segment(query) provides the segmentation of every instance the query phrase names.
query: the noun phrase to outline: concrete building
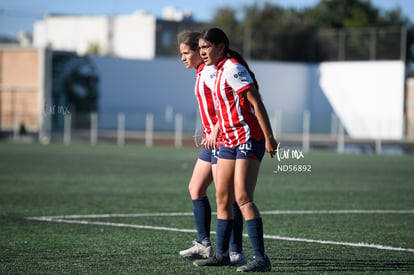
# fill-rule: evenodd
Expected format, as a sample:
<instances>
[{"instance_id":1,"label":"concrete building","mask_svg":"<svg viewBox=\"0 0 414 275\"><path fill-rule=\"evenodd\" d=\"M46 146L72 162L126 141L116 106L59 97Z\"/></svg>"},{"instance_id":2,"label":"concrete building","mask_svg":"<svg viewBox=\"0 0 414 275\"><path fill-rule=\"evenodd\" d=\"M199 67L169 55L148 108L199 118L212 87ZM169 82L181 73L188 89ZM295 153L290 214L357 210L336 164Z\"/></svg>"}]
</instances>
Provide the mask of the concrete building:
<instances>
[{"instance_id":1,"label":"concrete building","mask_svg":"<svg viewBox=\"0 0 414 275\"><path fill-rule=\"evenodd\" d=\"M33 45L36 47L46 47L57 50L73 51L81 55L88 53L92 53L106 55L113 55L125 58L153 59L155 55L155 38L156 18L152 15L141 12L137 12L131 15L110 17L106 16L77 16L55 15L48 15L41 21L37 21L34 26L33 35Z\"/></svg>"},{"instance_id":2,"label":"concrete building","mask_svg":"<svg viewBox=\"0 0 414 275\"><path fill-rule=\"evenodd\" d=\"M35 22L33 32L33 46L42 48L46 47L50 49L76 52L77 54L82 55L89 53L103 55L108 55L122 58L135 59L152 59L158 56L173 55L177 52L176 37L177 33L182 29L194 27L200 25L192 21L191 13L185 13L169 8L164 10L164 15L163 19L157 19L154 15L141 11L137 11L131 15L99 16L47 15L43 20Z\"/></svg>"},{"instance_id":3,"label":"concrete building","mask_svg":"<svg viewBox=\"0 0 414 275\"><path fill-rule=\"evenodd\" d=\"M21 128L22 131L33 132L38 132L40 126L43 122L43 112L44 90L45 85L44 80L44 51L32 48L9 48L5 49L0 49L0 131L12 131Z\"/></svg>"}]
</instances>

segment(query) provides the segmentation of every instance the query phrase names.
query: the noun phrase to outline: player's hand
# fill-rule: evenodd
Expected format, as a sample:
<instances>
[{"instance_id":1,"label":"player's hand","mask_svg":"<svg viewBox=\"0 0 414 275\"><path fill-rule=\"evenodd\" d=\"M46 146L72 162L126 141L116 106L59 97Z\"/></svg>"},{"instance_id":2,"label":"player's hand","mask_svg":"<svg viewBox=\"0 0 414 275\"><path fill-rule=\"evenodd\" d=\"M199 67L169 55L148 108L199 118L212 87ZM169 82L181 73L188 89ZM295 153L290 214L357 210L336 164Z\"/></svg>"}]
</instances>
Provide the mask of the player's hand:
<instances>
[{"instance_id":1,"label":"player's hand","mask_svg":"<svg viewBox=\"0 0 414 275\"><path fill-rule=\"evenodd\" d=\"M213 150L215 147L216 141L217 140L210 135L206 135L208 136L204 139L203 140L201 144L205 146L206 149Z\"/></svg>"},{"instance_id":2,"label":"player's hand","mask_svg":"<svg viewBox=\"0 0 414 275\"><path fill-rule=\"evenodd\" d=\"M212 130L210 134L207 134L205 139L202 141L202 145L204 145L206 149L212 150L215 148L216 148L218 136L220 131L218 122L217 122Z\"/></svg>"},{"instance_id":3,"label":"player's hand","mask_svg":"<svg viewBox=\"0 0 414 275\"><path fill-rule=\"evenodd\" d=\"M276 154L279 147L279 143L272 137L273 138L266 138L265 148L267 152L270 156L272 159Z\"/></svg>"}]
</instances>

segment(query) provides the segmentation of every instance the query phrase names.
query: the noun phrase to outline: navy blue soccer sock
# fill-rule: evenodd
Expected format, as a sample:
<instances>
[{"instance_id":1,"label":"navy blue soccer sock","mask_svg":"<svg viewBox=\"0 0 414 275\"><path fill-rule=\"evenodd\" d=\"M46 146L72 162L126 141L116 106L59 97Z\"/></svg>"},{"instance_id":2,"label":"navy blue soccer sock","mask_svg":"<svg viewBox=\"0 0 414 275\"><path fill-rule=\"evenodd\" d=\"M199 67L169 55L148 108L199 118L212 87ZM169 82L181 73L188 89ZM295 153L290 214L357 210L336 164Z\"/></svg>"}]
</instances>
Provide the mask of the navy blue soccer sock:
<instances>
[{"instance_id":1,"label":"navy blue soccer sock","mask_svg":"<svg viewBox=\"0 0 414 275\"><path fill-rule=\"evenodd\" d=\"M233 225L233 220L229 220L219 219L217 220L216 229L216 238L217 252L217 256L221 257L222 256L228 256L229 245L230 237Z\"/></svg>"},{"instance_id":2,"label":"navy blue soccer sock","mask_svg":"<svg viewBox=\"0 0 414 275\"><path fill-rule=\"evenodd\" d=\"M201 243L205 238L211 239L210 238L211 216L211 207L207 196L199 199L193 200L192 199L193 206L193 210L195 222L198 234L198 239L197 241Z\"/></svg>"},{"instance_id":3,"label":"navy blue soccer sock","mask_svg":"<svg viewBox=\"0 0 414 275\"><path fill-rule=\"evenodd\" d=\"M263 225L262 220L260 217L255 219L246 221L247 228L248 234L252 247L254 256L259 257L264 257L265 255L264 243L263 234Z\"/></svg>"},{"instance_id":4,"label":"navy blue soccer sock","mask_svg":"<svg viewBox=\"0 0 414 275\"><path fill-rule=\"evenodd\" d=\"M233 215L234 219L233 224L233 229L231 234L230 243L230 251L233 252L241 253L243 250L242 242L243 226L243 216L237 203L234 201L232 205L233 211Z\"/></svg>"}]
</instances>

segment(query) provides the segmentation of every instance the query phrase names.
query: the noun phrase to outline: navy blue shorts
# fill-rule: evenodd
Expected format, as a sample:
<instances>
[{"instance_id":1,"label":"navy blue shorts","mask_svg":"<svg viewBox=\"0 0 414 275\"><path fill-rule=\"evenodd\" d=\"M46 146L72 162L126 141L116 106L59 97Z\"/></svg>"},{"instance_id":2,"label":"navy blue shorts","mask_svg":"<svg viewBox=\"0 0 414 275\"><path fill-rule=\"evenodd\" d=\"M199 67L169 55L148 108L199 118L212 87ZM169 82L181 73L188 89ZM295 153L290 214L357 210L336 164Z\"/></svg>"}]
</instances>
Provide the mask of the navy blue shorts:
<instances>
[{"instance_id":1,"label":"navy blue shorts","mask_svg":"<svg viewBox=\"0 0 414 275\"><path fill-rule=\"evenodd\" d=\"M228 148L222 145L220 146L219 155L218 157L224 159L236 160L237 159L256 159L260 161L263 159L265 151L265 139L259 141L251 140L243 144L241 144L233 148Z\"/></svg>"},{"instance_id":2,"label":"navy blue shorts","mask_svg":"<svg viewBox=\"0 0 414 275\"><path fill-rule=\"evenodd\" d=\"M204 147L203 147L199 155L199 159L200 159L204 161L209 162L212 164L217 164L218 152L219 150L215 148L216 149L211 150Z\"/></svg>"}]
</instances>

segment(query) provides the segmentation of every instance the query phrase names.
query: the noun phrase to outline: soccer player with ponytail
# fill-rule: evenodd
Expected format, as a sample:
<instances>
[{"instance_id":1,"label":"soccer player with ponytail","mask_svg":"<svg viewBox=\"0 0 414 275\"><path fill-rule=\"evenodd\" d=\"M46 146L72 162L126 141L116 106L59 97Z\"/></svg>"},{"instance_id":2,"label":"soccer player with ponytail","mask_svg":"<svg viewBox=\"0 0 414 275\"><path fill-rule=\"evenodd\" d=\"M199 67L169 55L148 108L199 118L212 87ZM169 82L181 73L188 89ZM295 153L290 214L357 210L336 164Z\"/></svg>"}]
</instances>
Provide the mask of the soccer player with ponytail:
<instances>
[{"instance_id":1,"label":"soccer player with ponytail","mask_svg":"<svg viewBox=\"0 0 414 275\"><path fill-rule=\"evenodd\" d=\"M192 201L194 217L198 235L198 239L193 241L193 245L189 248L178 252L181 256L190 258L197 257L207 258L211 256L212 250L210 239L211 211L209 200L207 196L207 189L213 180L215 181L215 171L217 160L217 153L218 149L216 146L218 135L217 117L213 95L215 77L216 73L215 66L205 66L205 65L199 54L198 43L201 33L188 31L183 31L178 36L178 42L182 60L187 69L194 68L196 72L195 96L197 100L203 132L202 148L200 154L194 167L193 173L188 187ZM238 206L235 202L233 206L234 223L233 232L230 242L231 251L231 265L237 265L246 264L246 259L242 247L242 240L243 218Z\"/></svg>"},{"instance_id":2,"label":"soccer player with ponytail","mask_svg":"<svg viewBox=\"0 0 414 275\"><path fill-rule=\"evenodd\" d=\"M263 236L263 225L260 213L254 202L254 191L257 181L261 161L266 150L272 158L277 148L277 142L273 135L268 115L258 91L258 85L254 74L240 54L230 49L228 39L225 33L217 28L212 28L202 32L199 42L200 55L206 65L215 65L217 72L215 83L214 94L220 130L220 146L216 171L216 191L217 213L216 238L217 252L213 257L205 260L198 260L193 263L198 266L214 266L229 265L229 240L233 225L232 202L234 197L245 219L249 238L252 246L254 257L247 265L241 266L236 270L247 272L262 272L271 270L271 263L265 252Z\"/></svg>"}]
</instances>

